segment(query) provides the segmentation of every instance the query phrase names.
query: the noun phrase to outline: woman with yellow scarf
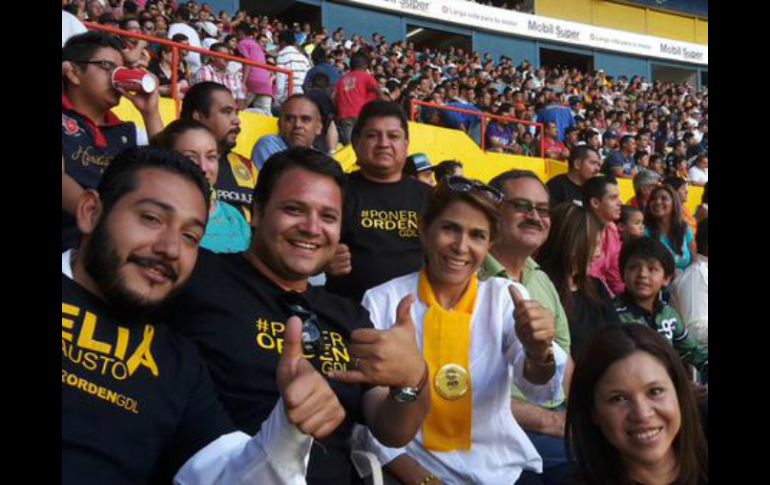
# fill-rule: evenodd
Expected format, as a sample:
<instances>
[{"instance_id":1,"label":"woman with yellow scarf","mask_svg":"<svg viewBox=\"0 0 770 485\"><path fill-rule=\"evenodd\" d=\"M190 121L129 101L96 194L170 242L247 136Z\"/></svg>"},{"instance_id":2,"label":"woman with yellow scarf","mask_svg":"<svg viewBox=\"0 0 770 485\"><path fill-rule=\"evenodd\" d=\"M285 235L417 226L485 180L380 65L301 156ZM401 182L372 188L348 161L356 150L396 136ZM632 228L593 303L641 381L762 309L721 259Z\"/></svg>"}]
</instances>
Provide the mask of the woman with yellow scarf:
<instances>
[{"instance_id":1,"label":"woman with yellow scarf","mask_svg":"<svg viewBox=\"0 0 770 485\"><path fill-rule=\"evenodd\" d=\"M514 418L510 409L510 390L512 381L535 403L559 397L567 356L554 342L554 317L536 302L531 301L524 286L499 278L478 281L476 274L497 234L500 204L505 202L500 192L479 182L453 176L444 179L434 190L421 224L421 239L426 255L426 265L421 271L397 278L369 290L362 302L369 311L375 327L383 329L392 327L400 301L413 295L417 297L410 310L417 341L428 367L428 378L422 392L430 392L430 410L414 440L402 449L387 448L368 435L369 447L391 473L404 484L520 484L541 483L542 461L536 450Z\"/></svg>"}]
</instances>

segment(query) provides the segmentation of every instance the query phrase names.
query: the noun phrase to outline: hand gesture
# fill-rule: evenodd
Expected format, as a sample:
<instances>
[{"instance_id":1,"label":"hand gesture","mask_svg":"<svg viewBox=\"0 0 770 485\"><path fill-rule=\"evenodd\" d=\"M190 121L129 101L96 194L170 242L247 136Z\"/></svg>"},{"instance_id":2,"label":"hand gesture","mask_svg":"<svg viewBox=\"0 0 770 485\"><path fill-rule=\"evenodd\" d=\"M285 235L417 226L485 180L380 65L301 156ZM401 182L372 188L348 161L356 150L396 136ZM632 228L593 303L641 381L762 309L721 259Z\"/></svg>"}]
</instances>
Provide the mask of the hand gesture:
<instances>
[{"instance_id":1,"label":"hand gesture","mask_svg":"<svg viewBox=\"0 0 770 485\"><path fill-rule=\"evenodd\" d=\"M514 285L510 285L509 290L515 306L514 312L515 330L518 337L524 347L527 354L538 363L547 361L552 353L552 344L555 334L554 315L535 300L525 300Z\"/></svg>"},{"instance_id":2,"label":"hand gesture","mask_svg":"<svg viewBox=\"0 0 770 485\"><path fill-rule=\"evenodd\" d=\"M348 274L352 271L351 258L351 254L349 248L346 244L340 243L337 248L333 257L325 268L325 272L329 275L334 276L343 276Z\"/></svg>"},{"instance_id":3,"label":"hand gesture","mask_svg":"<svg viewBox=\"0 0 770 485\"><path fill-rule=\"evenodd\" d=\"M293 316L287 321L284 337L283 352L279 361L277 371L277 384L283 400L286 414L290 422L305 434L317 438L324 438L333 432L345 418L345 411L326 379L306 360L302 356L302 323L298 317Z\"/></svg>"},{"instance_id":4,"label":"hand gesture","mask_svg":"<svg viewBox=\"0 0 770 485\"><path fill-rule=\"evenodd\" d=\"M395 325L388 330L358 329L352 332L349 347L353 369L346 372L335 372L330 375L332 379L350 383L364 383L381 386L404 387L417 387L425 371L425 362L417 346L414 323L409 311L416 298L410 294L403 298L398 305Z\"/></svg>"}]
</instances>

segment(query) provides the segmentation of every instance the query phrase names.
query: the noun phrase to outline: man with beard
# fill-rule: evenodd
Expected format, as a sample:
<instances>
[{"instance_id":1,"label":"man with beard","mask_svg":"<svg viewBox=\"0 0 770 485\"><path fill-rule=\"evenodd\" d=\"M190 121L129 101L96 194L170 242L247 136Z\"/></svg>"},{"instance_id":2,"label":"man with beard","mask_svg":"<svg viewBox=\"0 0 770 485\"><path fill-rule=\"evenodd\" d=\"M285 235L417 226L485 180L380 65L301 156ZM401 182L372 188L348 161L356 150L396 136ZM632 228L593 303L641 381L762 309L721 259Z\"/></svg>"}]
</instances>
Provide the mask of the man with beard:
<instances>
[{"instance_id":1,"label":"man with beard","mask_svg":"<svg viewBox=\"0 0 770 485\"><path fill-rule=\"evenodd\" d=\"M224 85L212 82L201 82L193 86L184 97L180 114L181 119L196 120L207 126L216 137L220 154L218 178L215 185L217 199L228 203L242 210L248 222L251 216L252 191L256 183L258 170L250 160L232 151L236 144L237 137L241 130L237 107L231 91Z\"/></svg>"},{"instance_id":2,"label":"man with beard","mask_svg":"<svg viewBox=\"0 0 770 485\"><path fill-rule=\"evenodd\" d=\"M374 330L367 311L360 305L308 284L308 279L322 268L334 254L340 236L345 175L337 162L324 154L308 148L296 147L274 154L263 167L255 190L252 223L254 230L250 248L242 254L214 254L203 250L189 285L167 308L168 320L173 329L195 342L208 366L222 403L238 428L253 434L281 397L273 377L286 339L284 322L293 314L303 318L303 357L327 377L346 414L346 419L311 450L308 471L308 484L339 485L359 482L349 458L353 424L365 424L386 446L403 446L415 436L428 409L427 367L417 347L414 325L409 312L414 297L404 298L395 317L396 327L387 331ZM309 418L322 424L323 416Z\"/></svg>"},{"instance_id":3,"label":"man with beard","mask_svg":"<svg viewBox=\"0 0 770 485\"><path fill-rule=\"evenodd\" d=\"M120 484L125 483L170 483L199 484L230 483L303 483L306 456L313 438L323 438L343 420L345 414L325 380L301 358L301 322L296 317L288 320L283 356L277 366L277 385L283 398L277 402L254 438L236 430L218 401L207 370L192 345L155 321L155 309L187 281L196 263L199 242L204 233L208 211L208 186L201 171L182 155L156 148L143 148L124 151L108 167L97 190L87 190L79 199L76 216L83 238L78 250L70 250L62 254L62 483Z\"/></svg>"},{"instance_id":4,"label":"man with beard","mask_svg":"<svg viewBox=\"0 0 770 485\"><path fill-rule=\"evenodd\" d=\"M266 135L260 138L253 148L252 155L252 161L257 169L261 169L267 159L274 154L295 146L311 148L322 131L323 125L320 108L307 94L297 94L289 97L281 107L278 123L279 127L279 135Z\"/></svg>"},{"instance_id":5,"label":"man with beard","mask_svg":"<svg viewBox=\"0 0 770 485\"><path fill-rule=\"evenodd\" d=\"M548 276L539 267L531 256L545 243L551 227L549 195L546 187L534 173L526 170L510 170L497 176L490 181L490 185L501 191L505 197L501 210L501 224L500 235L479 271L479 277L483 279L494 276L511 279L519 282L527 288L532 299L526 303L530 311L539 313L546 312L554 319L556 343L564 350L568 357L564 378L564 396L568 392L573 366L570 354L570 336L567 318L557 291ZM536 405L527 401L519 389L513 385L511 405L515 419L523 428L543 459L543 473L546 478L560 475L568 468L564 442L565 418L565 404L563 400Z\"/></svg>"}]
</instances>

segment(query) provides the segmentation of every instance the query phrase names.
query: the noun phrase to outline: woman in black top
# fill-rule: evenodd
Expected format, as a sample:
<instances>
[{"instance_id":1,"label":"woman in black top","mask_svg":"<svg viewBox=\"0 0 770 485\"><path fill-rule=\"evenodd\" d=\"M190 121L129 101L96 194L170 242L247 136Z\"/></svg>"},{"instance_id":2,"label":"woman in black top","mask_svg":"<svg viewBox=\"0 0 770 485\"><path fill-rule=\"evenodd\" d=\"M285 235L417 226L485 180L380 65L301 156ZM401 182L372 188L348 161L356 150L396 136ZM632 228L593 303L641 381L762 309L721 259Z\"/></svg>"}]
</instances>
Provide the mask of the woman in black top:
<instances>
[{"instance_id":1,"label":"woman in black top","mask_svg":"<svg viewBox=\"0 0 770 485\"><path fill-rule=\"evenodd\" d=\"M569 324L571 341L571 355L576 356L584 344L597 329L606 325L620 323L612 304L612 298L603 283L598 279L588 274L590 264L601 255L599 240L602 229L602 223L593 213L570 202L566 202L555 207L551 215L551 230L548 238L536 256L536 260L554 283L567 316Z\"/></svg>"},{"instance_id":2,"label":"woman in black top","mask_svg":"<svg viewBox=\"0 0 770 485\"><path fill-rule=\"evenodd\" d=\"M166 97L171 96L172 60L172 48L162 44L159 49L159 56L149 64L148 70L158 78L159 84L159 94ZM189 81L186 76L186 65L181 52L178 57L179 63L177 78L178 80L179 91L182 95L189 87Z\"/></svg>"}]
</instances>

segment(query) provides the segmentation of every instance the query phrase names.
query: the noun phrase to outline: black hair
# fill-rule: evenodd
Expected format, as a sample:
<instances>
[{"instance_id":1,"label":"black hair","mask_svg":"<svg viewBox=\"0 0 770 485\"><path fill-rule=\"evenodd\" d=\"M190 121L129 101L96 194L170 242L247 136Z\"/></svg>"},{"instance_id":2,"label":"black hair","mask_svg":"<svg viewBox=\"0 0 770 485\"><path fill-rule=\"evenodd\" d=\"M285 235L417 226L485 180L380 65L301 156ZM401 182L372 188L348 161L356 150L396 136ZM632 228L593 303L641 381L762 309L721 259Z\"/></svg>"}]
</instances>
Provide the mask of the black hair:
<instances>
[{"instance_id":1,"label":"black hair","mask_svg":"<svg viewBox=\"0 0 770 485\"><path fill-rule=\"evenodd\" d=\"M568 168L571 169L574 167L574 161L581 161L587 158L590 152L596 153L598 158L598 152L594 149L587 145L579 145L573 149L570 153L568 160Z\"/></svg>"},{"instance_id":2,"label":"black hair","mask_svg":"<svg viewBox=\"0 0 770 485\"><path fill-rule=\"evenodd\" d=\"M634 140L634 136L632 135L625 135L620 138L620 143L621 147L626 146L630 141Z\"/></svg>"},{"instance_id":3,"label":"black hair","mask_svg":"<svg viewBox=\"0 0 770 485\"><path fill-rule=\"evenodd\" d=\"M205 81L193 85L185 95L182 103L182 107L179 115L180 119L193 119L193 113L199 112L208 118L212 103L212 97L213 93L222 91L230 93L230 90L225 86L215 82Z\"/></svg>"},{"instance_id":4,"label":"black hair","mask_svg":"<svg viewBox=\"0 0 770 485\"><path fill-rule=\"evenodd\" d=\"M630 218L632 214L637 213L637 212L643 215L643 211L641 209L627 205L623 205L621 208L621 215L618 223L626 224L627 225Z\"/></svg>"},{"instance_id":5,"label":"black hair","mask_svg":"<svg viewBox=\"0 0 770 485\"><path fill-rule=\"evenodd\" d=\"M84 62L89 61L98 50L104 48L111 48L120 53L125 46L124 42L116 36L98 31L90 31L70 37L62 49L62 62L68 61L76 64L80 62Z\"/></svg>"},{"instance_id":6,"label":"black hair","mask_svg":"<svg viewBox=\"0 0 770 485\"><path fill-rule=\"evenodd\" d=\"M289 45L294 45L296 41L293 31L287 29L280 32L278 37L279 43L283 43Z\"/></svg>"},{"instance_id":7,"label":"black hair","mask_svg":"<svg viewBox=\"0 0 770 485\"><path fill-rule=\"evenodd\" d=\"M328 55L326 51L323 47L317 46L312 52L311 57L312 63L316 66L323 63L326 63L328 59Z\"/></svg>"},{"instance_id":8,"label":"black hair","mask_svg":"<svg viewBox=\"0 0 770 485\"><path fill-rule=\"evenodd\" d=\"M369 57L366 53L358 51L350 57L350 69L352 70L361 69L365 69L370 61Z\"/></svg>"},{"instance_id":9,"label":"black hair","mask_svg":"<svg viewBox=\"0 0 770 485\"><path fill-rule=\"evenodd\" d=\"M618 185L616 178L612 175L597 175L586 181L582 188L583 200L583 206L587 208L591 207L590 203L591 199L596 198L597 200L601 200L607 192L607 185Z\"/></svg>"},{"instance_id":10,"label":"black hair","mask_svg":"<svg viewBox=\"0 0 770 485\"><path fill-rule=\"evenodd\" d=\"M707 217L699 223L698 222L697 229L696 237L695 239L698 253L704 256L708 257L708 217Z\"/></svg>"},{"instance_id":11,"label":"black hair","mask_svg":"<svg viewBox=\"0 0 770 485\"><path fill-rule=\"evenodd\" d=\"M97 188L98 193L103 206L103 216L106 216L120 199L137 188L137 172L146 169L158 169L179 175L191 182L198 188L205 202L207 215L209 207L209 185L201 169L186 157L169 149L151 146L128 148L116 156L104 172Z\"/></svg>"},{"instance_id":12,"label":"black hair","mask_svg":"<svg viewBox=\"0 0 770 485\"><path fill-rule=\"evenodd\" d=\"M447 176L452 174L458 168L462 169L463 166L461 162L457 160L444 160L434 167L434 175L437 183Z\"/></svg>"},{"instance_id":13,"label":"black hair","mask_svg":"<svg viewBox=\"0 0 770 485\"><path fill-rule=\"evenodd\" d=\"M403 110L399 104L391 101L377 100L365 104L356 121L351 133L351 140L355 140L359 138L364 127L369 120L373 118L387 118L391 117L396 118L400 121L401 126L405 133L406 140L409 138L408 122Z\"/></svg>"},{"instance_id":14,"label":"black hair","mask_svg":"<svg viewBox=\"0 0 770 485\"><path fill-rule=\"evenodd\" d=\"M259 173L259 177L253 192L254 210L260 207L265 207L269 201L273 191L284 173L293 168L298 168L331 178L337 183L344 198L344 194L346 182L346 177L338 162L329 156L315 149L300 147L293 147L277 153L268 158Z\"/></svg>"},{"instance_id":15,"label":"black hair","mask_svg":"<svg viewBox=\"0 0 770 485\"><path fill-rule=\"evenodd\" d=\"M656 259L663 267L665 276L669 277L673 275L675 271L675 264L674 259L670 251L658 240L647 236L627 241L622 247L619 258L619 266L622 274L624 274L628 263L633 257L647 261Z\"/></svg>"}]
</instances>

